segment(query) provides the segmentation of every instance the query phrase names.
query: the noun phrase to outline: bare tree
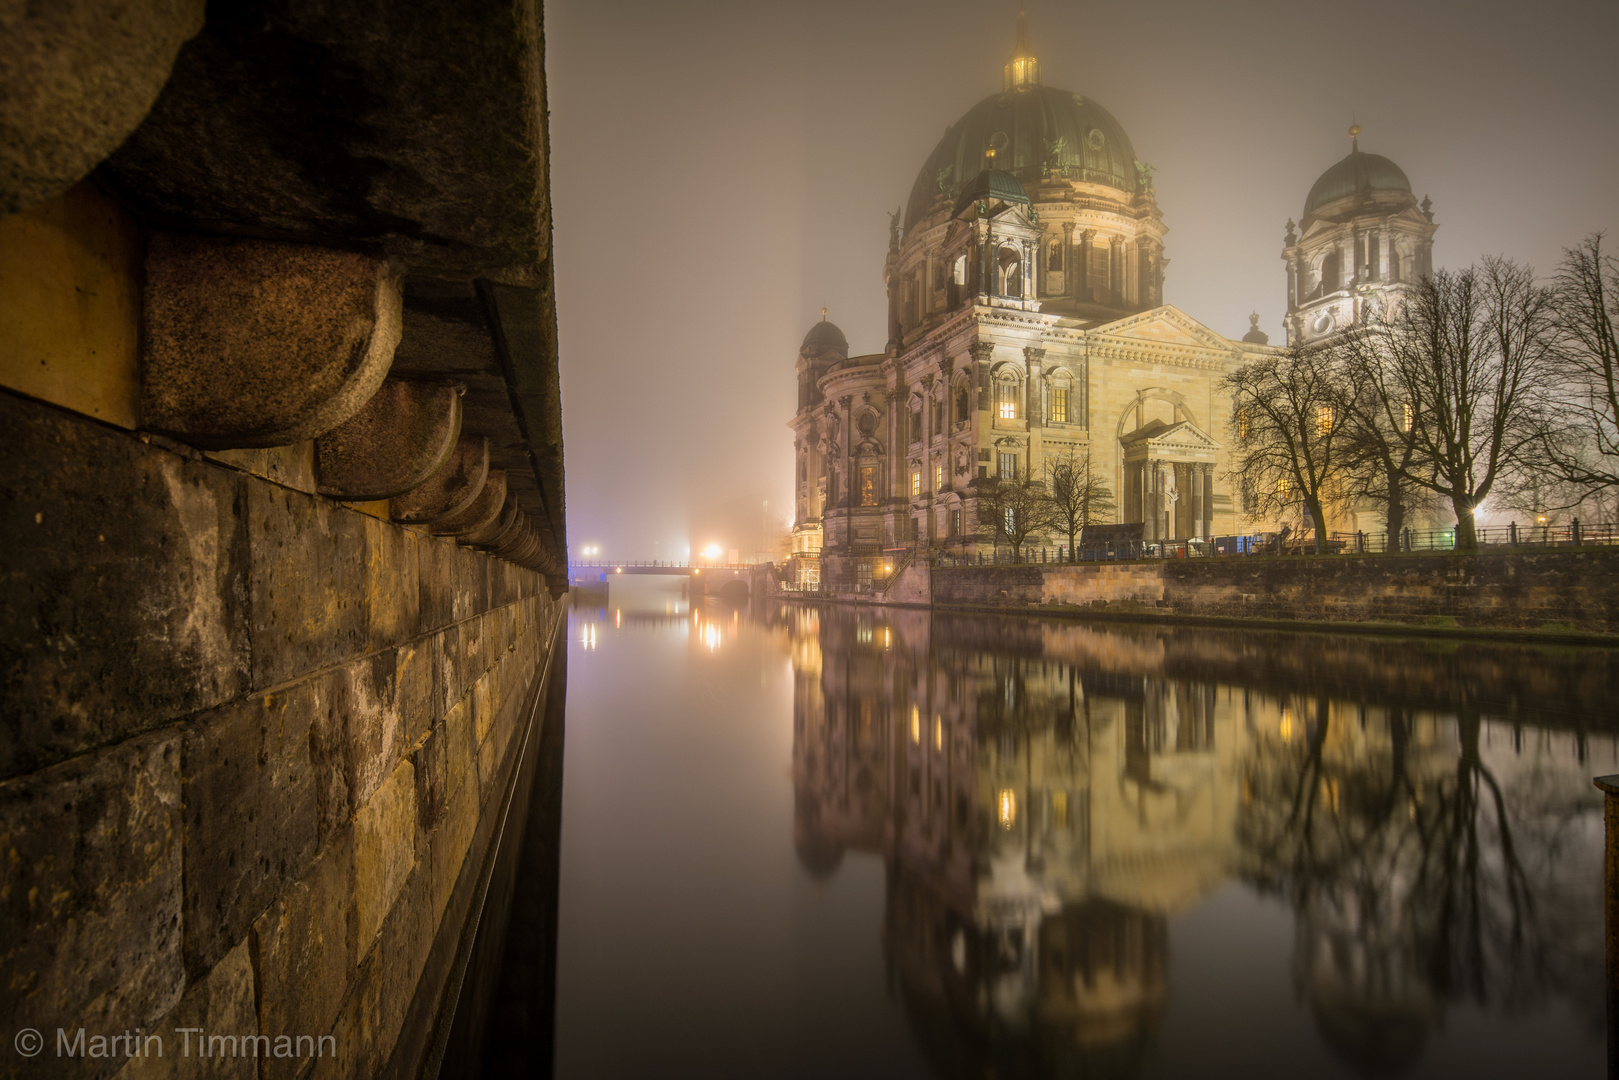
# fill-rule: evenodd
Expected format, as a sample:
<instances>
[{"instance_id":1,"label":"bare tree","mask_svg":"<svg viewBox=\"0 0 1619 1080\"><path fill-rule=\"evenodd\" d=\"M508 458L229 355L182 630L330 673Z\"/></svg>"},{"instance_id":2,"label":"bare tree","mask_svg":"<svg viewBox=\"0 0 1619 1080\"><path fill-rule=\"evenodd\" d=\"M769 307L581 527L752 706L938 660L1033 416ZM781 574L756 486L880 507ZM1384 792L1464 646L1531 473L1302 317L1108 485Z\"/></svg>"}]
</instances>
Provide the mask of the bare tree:
<instances>
[{"instance_id":1,"label":"bare tree","mask_svg":"<svg viewBox=\"0 0 1619 1080\"><path fill-rule=\"evenodd\" d=\"M1358 327L1341 336L1331 347L1338 370L1336 407L1342 418L1343 432L1341 494L1349 502L1372 501L1382 505L1391 546L1405 528L1408 512L1434 503L1433 492L1405 478L1419 467L1419 455L1411 431L1412 425L1402 405L1391 410L1379 389L1378 373L1381 362L1381 326L1367 327Z\"/></svg>"},{"instance_id":2,"label":"bare tree","mask_svg":"<svg viewBox=\"0 0 1619 1080\"><path fill-rule=\"evenodd\" d=\"M1547 427L1543 446L1544 462L1556 476L1586 492L1619 487L1619 325L1619 261L1602 251L1602 233L1593 233L1573 249L1567 249L1553 286L1560 339L1556 367L1560 380L1556 402L1559 421Z\"/></svg>"},{"instance_id":3,"label":"bare tree","mask_svg":"<svg viewBox=\"0 0 1619 1080\"><path fill-rule=\"evenodd\" d=\"M1069 556L1073 560L1077 539L1083 526L1099 524L1112 515L1116 506L1113 494L1103 477L1093 468L1089 449L1081 454L1071 445L1064 454L1051 456L1047 461L1047 487L1050 504L1052 528L1067 535Z\"/></svg>"},{"instance_id":4,"label":"bare tree","mask_svg":"<svg viewBox=\"0 0 1619 1080\"><path fill-rule=\"evenodd\" d=\"M1456 549L1464 552L1478 549L1474 513L1500 481L1528 466L1532 449L1542 441L1545 394L1554 375L1555 326L1552 290L1535 282L1532 270L1503 258L1487 258L1481 267L1458 272L1440 271L1415 283L1393 319L1369 335L1376 358L1359 372L1377 398L1387 426L1404 428L1415 451L1412 462L1402 469L1402 477L1448 501L1456 517Z\"/></svg>"},{"instance_id":5,"label":"bare tree","mask_svg":"<svg viewBox=\"0 0 1619 1080\"><path fill-rule=\"evenodd\" d=\"M1011 548L1014 559L1019 556L1024 545L1029 539L1052 528L1053 517L1051 500L1043 482L1025 476L1011 479L989 478L975 481L978 535L998 545L1003 539Z\"/></svg>"},{"instance_id":6,"label":"bare tree","mask_svg":"<svg viewBox=\"0 0 1619 1080\"><path fill-rule=\"evenodd\" d=\"M1296 348L1261 357L1238 369L1222 381L1232 400L1231 434L1236 452L1231 476L1252 501L1252 511L1260 514L1279 513L1296 501L1301 502L1314 526L1316 551L1321 552L1326 531L1324 503L1329 487L1341 470L1342 423L1338 405L1341 397L1332 356L1326 350Z\"/></svg>"}]
</instances>

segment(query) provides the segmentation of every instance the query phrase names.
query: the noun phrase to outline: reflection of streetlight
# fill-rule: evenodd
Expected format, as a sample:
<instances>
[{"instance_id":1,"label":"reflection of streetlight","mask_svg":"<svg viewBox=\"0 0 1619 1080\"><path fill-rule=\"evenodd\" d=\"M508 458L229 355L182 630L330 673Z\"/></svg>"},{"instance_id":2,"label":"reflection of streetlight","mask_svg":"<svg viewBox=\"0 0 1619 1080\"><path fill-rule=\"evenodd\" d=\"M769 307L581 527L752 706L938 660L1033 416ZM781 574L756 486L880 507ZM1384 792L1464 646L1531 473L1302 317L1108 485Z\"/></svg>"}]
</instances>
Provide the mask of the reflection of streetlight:
<instances>
[{"instance_id":1,"label":"reflection of streetlight","mask_svg":"<svg viewBox=\"0 0 1619 1080\"><path fill-rule=\"evenodd\" d=\"M1006 830L1012 829L1016 819L1016 800L1014 791L1010 789L1003 789L999 792L998 803L998 820L1001 827Z\"/></svg>"}]
</instances>

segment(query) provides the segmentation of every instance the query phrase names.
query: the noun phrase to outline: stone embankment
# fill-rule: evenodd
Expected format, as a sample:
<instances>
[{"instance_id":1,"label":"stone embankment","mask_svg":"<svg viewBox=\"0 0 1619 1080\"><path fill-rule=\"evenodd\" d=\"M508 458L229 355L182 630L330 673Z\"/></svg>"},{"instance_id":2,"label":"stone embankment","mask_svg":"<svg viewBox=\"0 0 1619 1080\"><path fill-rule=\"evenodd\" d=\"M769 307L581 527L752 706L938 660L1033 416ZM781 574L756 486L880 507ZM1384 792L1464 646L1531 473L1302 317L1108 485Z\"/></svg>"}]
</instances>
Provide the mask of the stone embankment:
<instances>
[{"instance_id":1,"label":"stone embankment","mask_svg":"<svg viewBox=\"0 0 1619 1080\"><path fill-rule=\"evenodd\" d=\"M0 1077L201 1075L242 1077L475 1075L481 981L498 969L505 903L488 888L528 803L545 688L562 615L566 542L541 27L535 4L349 6L177 0L159 5L47 4L18 9L0 44L0 428L0 860L0 1029L42 1032L41 1056L0 1058ZM480 942L496 961L462 977ZM206 1033L205 1063L181 1030Z\"/></svg>"},{"instance_id":2,"label":"stone embankment","mask_svg":"<svg viewBox=\"0 0 1619 1080\"><path fill-rule=\"evenodd\" d=\"M1619 634L1619 549L1593 547L1577 549L1494 551L1474 555L1424 554L1363 556L1244 557L1139 562L931 567L914 563L885 590L836 598L857 602L955 609L1013 610L1104 617L1193 619L1251 624L1328 624L1402 628L1429 632L1532 631L1543 634Z\"/></svg>"}]
</instances>

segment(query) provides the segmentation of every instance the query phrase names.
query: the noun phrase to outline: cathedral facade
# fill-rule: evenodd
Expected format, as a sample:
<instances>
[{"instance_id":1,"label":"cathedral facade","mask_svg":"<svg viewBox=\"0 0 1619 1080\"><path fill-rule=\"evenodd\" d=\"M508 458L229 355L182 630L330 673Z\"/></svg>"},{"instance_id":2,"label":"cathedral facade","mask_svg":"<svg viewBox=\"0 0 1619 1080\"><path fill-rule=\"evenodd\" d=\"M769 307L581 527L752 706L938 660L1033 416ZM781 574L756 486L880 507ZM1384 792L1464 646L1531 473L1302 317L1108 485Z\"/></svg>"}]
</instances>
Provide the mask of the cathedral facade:
<instances>
[{"instance_id":1,"label":"cathedral facade","mask_svg":"<svg viewBox=\"0 0 1619 1080\"><path fill-rule=\"evenodd\" d=\"M1227 474L1229 402L1221 380L1238 366L1272 348L1256 323L1241 340L1230 340L1164 301L1166 227L1154 193L1151 168L1139 160L1123 127L1099 102L1044 84L1020 19L1017 48L1003 70L1003 86L951 126L918 174L903 215L893 220L886 266L889 334L883 353L851 356L843 331L824 318L805 335L796 363L794 566L800 582L857 582L880 576L908 551L929 550L972 556L993 544L978 528L978 494L989 479L1045 478L1053 461L1086 457L1114 495L1116 522L1139 522L1149 544L1255 531ZM1383 275L1422 273L1427 266L1432 223L1396 195L1411 195L1397 167L1365 169L1357 148L1310 192L1302 237L1289 221L1289 343L1349 325L1385 280L1372 278L1372 259Z\"/></svg>"}]
</instances>

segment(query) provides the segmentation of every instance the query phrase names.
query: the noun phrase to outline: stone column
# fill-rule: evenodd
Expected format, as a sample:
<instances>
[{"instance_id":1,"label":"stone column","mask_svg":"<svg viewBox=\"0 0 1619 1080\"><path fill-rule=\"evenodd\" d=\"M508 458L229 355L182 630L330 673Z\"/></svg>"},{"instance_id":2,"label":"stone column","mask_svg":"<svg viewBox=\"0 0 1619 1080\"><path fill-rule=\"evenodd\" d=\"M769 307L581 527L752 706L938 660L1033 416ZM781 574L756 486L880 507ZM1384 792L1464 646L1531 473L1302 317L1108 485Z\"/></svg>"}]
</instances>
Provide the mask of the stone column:
<instances>
[{"instance_id":1,"label":"stone column","mask_svg":"<svg viewBox=\"0 0 1619 1080\"><path fill-rule=\"evenodd\" d=\"M1147 458L1143 465L1142 484L1143 496L1142 500L1144 532L1143 539L1150 542L1158 540L1160 531L1162 525L1158 492L1160 463L1155 459Z\"/></svg>"},{"instance_id":2,"label":"stone column","mask_svg":"<svg viewBox=\"0 0 1619 1080\"><path fill-rule=\"evenodd\" d=\"M1287 299L1289 312L1297 308L1297 274L1296 259L1290 259L1287 263Z\"/></svg>"},{"instance_id":3,"label":"stone column","mask_svg":"<svg viewBox=\"0 0 1619 1080\"><path fill-rule=\"evenodd\" d=\"M1064 294L1070 296L1077 296L1076 253L1074 243L1074 237L1075 225L1072 221L1063 223L1063 256Z\"/></svg>"},{"instance_id":4,"label":"stone column","mask_svg":"<svg viewBox=\"0 0 1619 1080\"><path fill-rule=\"evenodd\" d=\"M1084 300L1094 300L1090 277L1091 249L1094 242L1094 230L1087 229L1082 232L1079 247L1079 262L1075 295Z\"/></svg>"},{"instance_id":5,"label":"stone column","mask_svg":"<svg viewBox=\"0 0 1619 1080\"><path fill-rule=\"evenodd\" d=\"M1115 306L1123 305L1123 240L1118 237L1112 237L1109 242L1108 303Z\"/></svg>"},{"instance_id":6,"label":"stone column","mask_svg":"<svg viewBox=\"0 0 1619 1080\"><path fill-rule=\"evenodd\" d=\"M1026 420L1031 430L1045 426L1045 402L1043 372L1043 361L1046 351L1043 347L1029 346L1023 349L1026 361L1028 376L1026 390Z\"/></svg>"}]
</instances>

